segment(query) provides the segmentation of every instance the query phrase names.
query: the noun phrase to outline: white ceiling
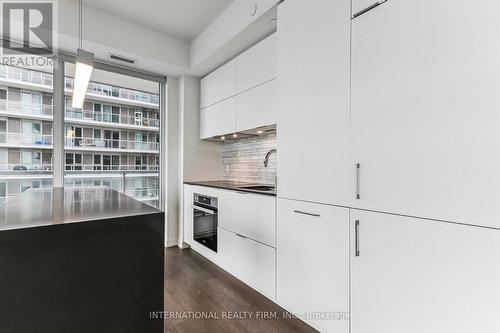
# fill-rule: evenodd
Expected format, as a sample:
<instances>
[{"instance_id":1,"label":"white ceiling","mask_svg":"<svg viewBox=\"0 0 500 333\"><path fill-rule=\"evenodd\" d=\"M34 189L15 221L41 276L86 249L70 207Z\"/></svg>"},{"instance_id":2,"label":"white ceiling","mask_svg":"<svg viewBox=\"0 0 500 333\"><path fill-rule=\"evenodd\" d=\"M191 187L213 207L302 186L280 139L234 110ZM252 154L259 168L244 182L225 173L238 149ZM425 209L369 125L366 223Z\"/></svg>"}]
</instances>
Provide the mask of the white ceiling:
<instances>
[{"instance_id":1,"label":"white ceiling","mask_svg":"<svg viewBox=\"0 0 500 333\"><path fill-rule=\"evenodd\" d=\"M92 8L113 16L126 19L131 22L153 30L182 40L188 43L192 42L206 27L230 5L235 0L127 0L83 0L83 6Z\"/></svg>"}]
</instances>

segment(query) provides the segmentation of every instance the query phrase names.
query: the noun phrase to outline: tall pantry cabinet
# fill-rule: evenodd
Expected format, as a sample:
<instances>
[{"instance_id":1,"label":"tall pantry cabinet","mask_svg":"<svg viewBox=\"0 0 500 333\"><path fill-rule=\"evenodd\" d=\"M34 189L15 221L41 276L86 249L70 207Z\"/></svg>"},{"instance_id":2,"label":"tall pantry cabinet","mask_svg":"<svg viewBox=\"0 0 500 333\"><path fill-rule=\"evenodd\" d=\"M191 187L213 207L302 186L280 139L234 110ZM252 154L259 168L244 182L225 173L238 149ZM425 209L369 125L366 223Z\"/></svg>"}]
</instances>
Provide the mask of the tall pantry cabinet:
<instances>
[{"instance_id":1,"label":"tall pantry cabinet","mask_svg":"<svg viewBox=\"0 0 500 333\"><path fill-rule=\"evenodd\" d=\"M350 0L315 0L313 5L310 1L286 0L278 6L278 67L277 100L279 115L277 130L278 167L277 252L277 302L322 332L349 333L348 313L349 309L349 209L332 205L346 206L350 199L349 140L349 62ZM317 318L323 314L336 315L334 319Z\"/></svg>"},{"instance_id":2,"label":"tall pantry cabinet","mask_svg":"<svg viewBox=\"0 0 500 333\"><path fill-rule=\"evenodd\" d=\"M498 17L500 3L495 0L473 1L439 0L395 0L387 2L352 20L352 123L351 132L352 154L351 171L359 162L358 181L359 200L352 192L352 207L471 224L500 227L500 109L500 21Z\"/></svg>"}]
</instances>

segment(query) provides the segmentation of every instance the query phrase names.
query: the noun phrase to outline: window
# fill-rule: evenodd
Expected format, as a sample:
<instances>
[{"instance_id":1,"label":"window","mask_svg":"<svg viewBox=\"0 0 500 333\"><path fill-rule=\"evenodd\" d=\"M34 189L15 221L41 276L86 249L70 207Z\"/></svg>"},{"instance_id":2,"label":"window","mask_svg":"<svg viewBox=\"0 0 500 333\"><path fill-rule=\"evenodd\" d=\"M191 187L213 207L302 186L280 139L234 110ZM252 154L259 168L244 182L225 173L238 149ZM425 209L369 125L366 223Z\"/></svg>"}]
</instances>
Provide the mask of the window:
<instances>
[{"instance_id":1,"label":"window","mask_svg":"<svg viewBox=\"0 0 500 333\"><path fill-rule=\"evenodd\" d=\"M48 187L52 186L53 154L52 126L53 121L52 104L52 79L53 75L52 68L17 67L4 64L0 64L0 144L0 177L2 181L0 185L0 200L6 200L11 197L16 196L31 188Z\"/></svg>"},{"instance_id":2,"label":"window","mask_svg":"<svg viewBox=\"0 0 500 333\"><path fill-rule=\"evenodd\" d=\"M159 94L159 83L96 69L94 69L86 98L84 104L93 111L93 117L85 119L85 128L80 127L77 119L66 117L65 122L67 136L66 145L66 161L65 186L107 186L155 207L159 207L159 170L158 166L159 152L157 141L159 134L159 123L150 123L144 120L150 116L159 120L159 104L152 108L150 104L150 96ZM74 70L72 64L66 64L65 75L71 75Z\"/></svg>"},{"instance_id":3,"label":"window","mask_svg":"<svg viewBox=\"0 0 500 333\"><path fill-rule=\"evenodd\" d=\"M107 186L155 207L159 207L159 163L160 111L159 98L160 84L156 78L149 80L137 77L135 73L129 76L123 74L124 69L119 70L120 74L95 68L92 75L83 109L74 109L69 91L73 86L74 65L66 61L62 67L66 76L58 94L65 94L63 110L54 110L53 69L28 68L0 65L0 195L0 199L12 197L30 188L51 187L53 183L53 156L63 156L65 186ZM53 139L54 115L59 115L58 111L64 111L64 144L56 147ZM58 180L64 176L58 173Z\"/></svg>"}]
</instances>

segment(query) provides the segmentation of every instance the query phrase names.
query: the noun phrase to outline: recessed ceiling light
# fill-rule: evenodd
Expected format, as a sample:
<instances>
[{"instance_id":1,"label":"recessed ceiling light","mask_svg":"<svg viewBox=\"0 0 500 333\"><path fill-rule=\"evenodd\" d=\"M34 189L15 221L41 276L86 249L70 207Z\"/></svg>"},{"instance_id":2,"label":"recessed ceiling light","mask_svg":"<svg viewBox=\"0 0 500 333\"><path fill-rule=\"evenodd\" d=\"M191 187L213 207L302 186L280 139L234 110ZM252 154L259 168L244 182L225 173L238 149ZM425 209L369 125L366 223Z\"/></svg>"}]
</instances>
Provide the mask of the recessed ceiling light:
<instances>
[{"instance_id":1,"label":"recessed ceiling light","mask_svg":"<svg viewBox=\"0 0 500 333\"><path fill-rule=\"evenodd\" d=\"M235 133L231 136L233 136L233 138L237 138L239 136Z\"/></svg>"},{"instance_id":2,"label":"recessed ceiling light","mask_svg":"<svg viewBox=\"0 0 500 333\"><path fill-rule=\"evenodd\" d=\"M258 130L257 133L258 134L263 134L263 131L262 130Z\"/></svg>"},{"instance_id":3,"label":"recessed ceiling light","mask_svg":"<svg viewBox=\"0 0 500 333\"><path fill-rule=\"evenodd\" d=\"M222 135L221 140L225 140L225 136L223 136Z\"/></svg>"}]
</instances>

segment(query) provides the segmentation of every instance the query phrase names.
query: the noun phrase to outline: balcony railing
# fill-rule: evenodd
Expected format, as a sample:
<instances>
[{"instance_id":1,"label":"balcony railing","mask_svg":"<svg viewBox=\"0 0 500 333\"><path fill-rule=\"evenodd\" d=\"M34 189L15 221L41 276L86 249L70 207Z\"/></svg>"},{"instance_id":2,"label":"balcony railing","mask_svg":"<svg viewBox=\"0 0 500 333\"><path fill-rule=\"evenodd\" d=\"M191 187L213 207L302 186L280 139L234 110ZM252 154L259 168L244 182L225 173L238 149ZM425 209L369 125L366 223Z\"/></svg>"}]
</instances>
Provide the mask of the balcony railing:
<instances>
[{"instance_id":1,"label":"balcony railing","mask_svg":"<svg viewBox=\"0 0 500 333\"><path fill-rule=\"evenodd\" d=\"M159 193L158 189L152 187L148 188L149 187L143 187L141 188L127 189L125 194L132 197L139 199L149 199L153 200L158 198L158 193Z\"/></svg>"},{"instance_id":2,"label":"balcony railing","mask_svg":"<svg viewBox=\"0 0 500 333\"><path fill-rule=\"evenodd\" d=\"M26 164L28 163L10 163L8 164L0 164L0 171L51 171L52 169L52 164L34 163Z\"/></svg>"},{"instance_id":3,"label":"balcony railing","mask_svg":"<svg viewBox=\"0 0 500 333\"><path fill-rule=\"evenodd\" d=\"M4 100L0 100L0 111L9 112L26 115L40 115L53 116L53 106L51 105L38 104L32 103L28 103L17 101Z\"/></svg>"},{"instance_id":4,"label":"balcony railing","mask_svg":"<svg viewBox=\"0 0 500 333\"><path fill-rule=\"evenodd\" d=\"M51 135L36 134L16 133L4 132L0 132L0 143L6 144L21 145L19 146L26 145L32 145L49 146L53 144L53 136Z\"/></svg>"},{"instance_id":5,"label":"balcony railing","mask_svg":"<svg viewBox=\"0 0 500 333\"><path fill-rule=\"evenodd\" d=\"M15 81L34 84L44 85L52 87L53 85L53 75L50 73L41 72L17 67L4 65L0 65L0 78L3 78Z\"/></svg>"},{"instance_id":6,"label":"balcony railing","mask_svg":"<svg viewBox=\"0 0 500 333\"><path fill-rule=\"evenodd\" d=\"M159 98L157 94L154 94L125 88L117 87L112 86L94 82L89 82L87 93L109 97L114 97L129 100L153 104L159 104ZM73 78L67 77L65 79L65 85L66 89L73 89Z\"/></svg>"},{"instance_id":7,"label":"balcony railing","mask_svg":"<svg viewBox=\"0 0 500 333\"><path fill-rule=\"evenodd\" d=\"M106 139L86 138L81 138L65 137L65 147L86 148L95 148L118 149L124 149L144 151L153 151L155 152L159 150L159 143L151 142L134 141L122 140Z\"/></svg>"},{"instance_id":8,"label":"balcony railing","mask_svg":"<svg viewBox=\"0 0 500 333\"><path fill-rule=\"evenodd\" d=\"M94 82L90 82L88 88L87 92L92 94L118 98L140 102L155 104L159 104L159 96L156 94L140 91L107 85ZM4 65L0 65L0 78L26 83L43 85L51 87L53 86L53 77L52 73L48 73L11 66ZM68 90L73 88L73 78L67 77L65 79L65 86Z\"/></svg>"},{"instance_id":9,"label":"balcony railing","mask_svg":"<svg viewBox=\"0 0 500 333\"><path fill-rule=\"evenodd\" d=\"M113 124L122 124L151 127L159 128L159 120L152 118L136 117L128 115L113 114L93 111L95 110L76 109L69 107L65 107L65 115L66 119L78 119L85 120L94 121L98 123Z\"/></svg>"},{"instance_id":10,"label":"balcony railing","mask_svg":"<svg viewBox=\"0 0 500 333\"><path fill-rule=\"evenodd\" d=\"M159 171L159 165L103 165L85 164L80 165L65 165L65 171L94 171L98 172L103 171Z\"/></svg>"}]
</instances>

